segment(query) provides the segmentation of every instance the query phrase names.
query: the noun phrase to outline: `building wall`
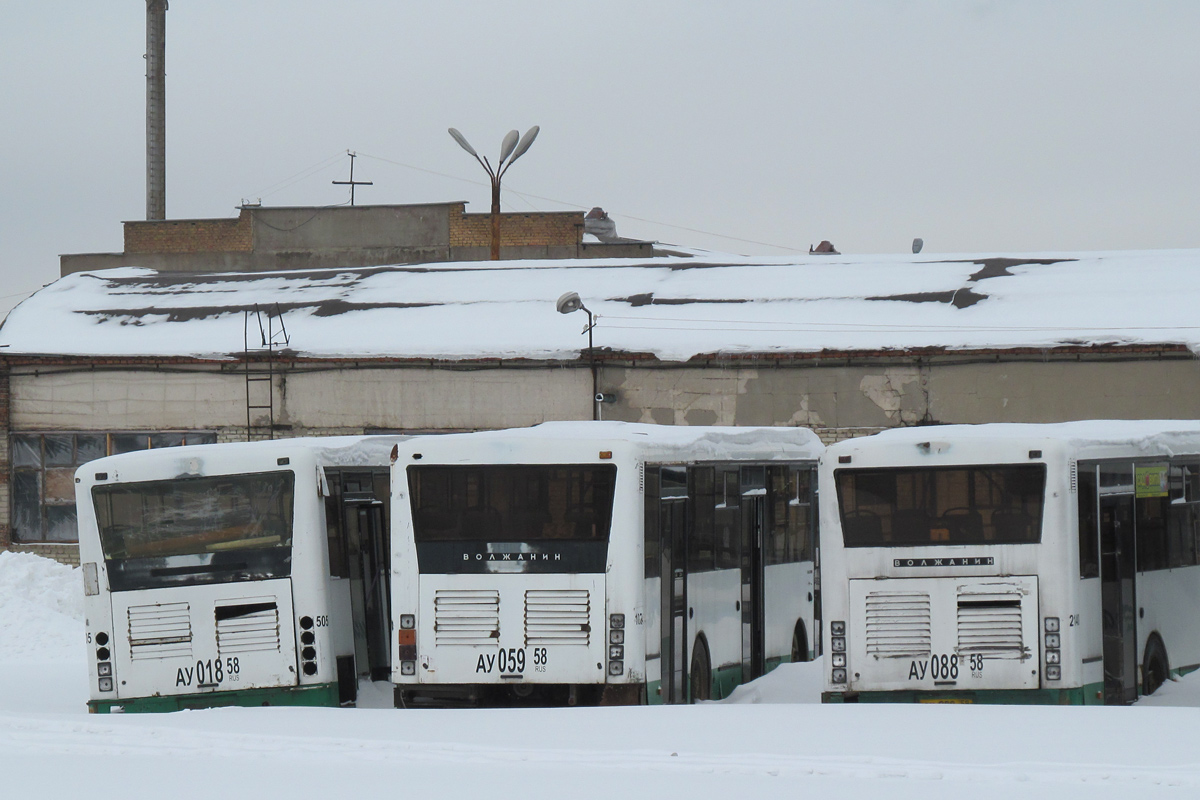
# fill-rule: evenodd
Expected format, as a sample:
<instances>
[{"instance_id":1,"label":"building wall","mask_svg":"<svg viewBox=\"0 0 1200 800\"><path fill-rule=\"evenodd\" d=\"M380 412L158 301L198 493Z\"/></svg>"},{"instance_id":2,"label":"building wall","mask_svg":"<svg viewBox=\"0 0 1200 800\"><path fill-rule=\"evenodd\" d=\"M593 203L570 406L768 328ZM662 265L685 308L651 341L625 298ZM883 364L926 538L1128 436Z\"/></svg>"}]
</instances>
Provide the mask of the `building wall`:
<instances>
[{"instance_id":1,"label":"building wall","mask_svg":"<svg viewBox=\"0 0 1200 800\"><path fill-rule=\"evenodd\" d=\"M797 425L813 428L827 443L888 428L922 423L1047 422L1094 418L1200 418L1200 362L1190 357L1093 360L1047 357L1036 360L984 360L898 357L856 362L830 359L783 362L751 359L704 365L642 365L600 366L597 385L615 401L600 405L603 419L683 425ZM586 362L466 367L306 362L282 365L275 384L275 436L359 434L381 430L423 432L528 426L549 420L592 418L592 377ZM176 364L94 370L88 365L19 365L0 375L0 423L13 432L61 432L214 430L220 442L246 439L246 378L227 364ZM0 548L12 547L9 532L9 484L0 482ZM23 547L71 561L72 545L47 544ZM250 434L257 439L267 435L265 412L256 414ZM0 443L3 474L10 475L7 434Z\"/></svg>"},{"instance_id":2,"label":"building wall","mask_svg":"<svg viewBox=\"0 0 1200 800\"><path fill-rule=\"evenodd\" d=\"M465 214L465 202L425 204L336 207L243 207L236 219L215 219L124 222L124 253L71 254L60 256L60 275L124 266L139 266L163 271L192 272L320 269L489 259L491 237L490 214ZM582 245L583 215L578 212L502 214L501 218L501 257L507 259L653 256L653 244L633 241Z\"/></svg>"},{"instance_id":3,"label":"building wall","mask_svg":"<svg viewBox=\"0 0 1200 800\"><path fill-rule=\"evenodd\" d=\"M575 247L582 242L583 218L579 212L553 212L549 213L501 213L500 218L500 246L564 246ZM491 247L491 214L462 214L450 216L449 240L451 247Z\"/></svg>"},{"instance_id":4,"label":"building wall","mask_svg":"<svg viewBox=\"0 0 1200 800\"><path fill-rule=\"evenodd\" d=\"M1190 358L1164 360L955 363L893 361L861 365L745 363L719 366L599 367L599 389L616 397L602 406L603 418L677 425L798 425L817 429L874 429L922 423L1045 422L1091 418L1200 418L1200 362ZM306 363L281 366L275 382L275 423L296 429L469 429L523 426L555 419L591 418L591 377L586 363L571 364L465 368L375 364ZM168 368L93 370L87 366L61 371L14 366L10 380L12 430L211 429L245 425L246 389L244 374L226 365L172 365ZM265 411L252 422L265 423Z\"/></svg>"},{"instance_id":5,"label":"building wall","mask_svg":"<svg viewBox=\"0 0 1200 800\"><path fill-rule=\"evenodd\" d=\"M433 248L445 251L450 242L451 220L463 213L464 203L440 203L421 205L386 206L360 206L333 208L286 207L282 208L253 208L242 211L253 219L254 250L259 253L317 253L330 250Z\"/></svg>"},{"instance_id":6,"label":"building wall","mask_svg":"<svg viewBox=\"0 0 1200 800\"><path fill-rule=\"evenodd\" d=\"M463 429L520 427L556 419L590 419L590 372L580 369L536 370L489 369L474 371L402 368L398 369L333 369L316 372L288 371L275 379L275 423L299 436L326 429L357 433L370 429ZM193 372L118 371L27 374L14 378L14 430L41 431L105 430L244 429L246 420L246 384L244 374L213 366ZM267 424L266 411L256 411L250 422L256 426ZM266 403L258 387L252 388L254 403Z\"/></svg>"},{"instance_id":7,"label":"building wall","mask_svg":"<svg viewBox=\"0 0 1200 800\"><path fill-rule=\"evenodd\" d=\"M124 249L126 254L179 253L207 253L227 251L250 252L253 248L253 229L251 217L247 209L242 209L237 219L170 220L158 221L133 221L124 223Z\"/></svg>"}]
</instances>

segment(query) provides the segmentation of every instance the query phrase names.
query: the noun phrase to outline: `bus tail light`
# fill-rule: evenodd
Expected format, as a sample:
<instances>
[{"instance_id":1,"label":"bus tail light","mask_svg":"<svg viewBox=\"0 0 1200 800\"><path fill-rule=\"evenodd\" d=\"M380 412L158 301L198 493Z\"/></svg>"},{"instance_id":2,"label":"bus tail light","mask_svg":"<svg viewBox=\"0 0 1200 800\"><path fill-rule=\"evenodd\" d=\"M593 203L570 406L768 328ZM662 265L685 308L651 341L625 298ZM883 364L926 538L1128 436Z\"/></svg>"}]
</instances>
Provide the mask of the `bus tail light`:
<instances>
[{"instance_id":1,"label":"bus tail light","mask_svg":"<svg viewBox=\"0 0 1200 800\"><path fill-rule=\"evenodd\" d=\"M301 651L301 670L304 676L315 676L319 669L316 662L314 623L313 617L303 616L298 621L302 630L301 641L304 646Z\"/></svg>"},{"instance_id":2,"label":"bus tail light","mask_svg":"<svg viewBox=\"0 0 1200 800\"><path fill-rule=\"evenodd\" d=\"M416 657L416 633L415 629L409 628L403 628L398 631L398 654L400 662L411 661L415 663Z\"/></svg>"},{"instance_id":3,"label":"bus tail light","mask_svg":"<svg viewBox=\"0 0 1200 800\"><path fill-rule=\"evenodd\" d=\"M97 665L98 686L99 692L110 692L114 690L114 681L109 648L105 646L109 640L107 633L101 632L94 637L96 642L99 646L96 651Z\"/></svg>"},{"instance_id":4,"label":"bus tail light","mask_svg":"<svg viewBox=\"0 0 1200 800\"><path fill-rule=\"evenodd\" d=\"M108 647L109 637L106 632L100 632L95 635L94 640L98 646L96 650L98 685L99 692L110 692L114 690L114 684L112 664L110 657L111 653Z\"/></svg>"},{"instance_id":5,"label":"bus tail light","mask_svg":"<svg viewBox=\"0 0 1200 800\"><path fill-rule=\"evenodd\" d=\"M404 676L412 676L416 674L416 618L414 614L401 614L399 618L400 629L398 633L398 653L400 664L400 674Z\"/></svg>"},{"instance_id":6,"label":"bus tail light","mask_svg":"<svg viewBox=\"0 0 1200 800\"><path fill-rule=\"evenodd\" d=\"M1061 680L1061 652L1060 619L1056 617L1045 617L1044 622L1044 638L1045 676L1047 680Z\"/></svg>"},{"instance_id":7,"label":"bus tail light","mask_svg":"<svg viewBox=\"0 0 1200 800\"><path fill-rule=\"evenodd\" d=\"M624 628L625 624L625 615L618 613L609 614L609 630L608 634L609 650L608 675L614 677L624 675L624 666L623 661L625 634Z\"/></svg>"},{"instance_id":8,"label":"bus tail light","mask_svg":"<svg viewBox=\"0 0 1200 800\"><path fill-rule=\"evenodd\" d=\"M832 684L843 684L847 683L848 663L846 632L846 625L844 621L831 621L829 626L831 635L830 642L832 668L830 675Z\"/></svg>"}]
</instances>

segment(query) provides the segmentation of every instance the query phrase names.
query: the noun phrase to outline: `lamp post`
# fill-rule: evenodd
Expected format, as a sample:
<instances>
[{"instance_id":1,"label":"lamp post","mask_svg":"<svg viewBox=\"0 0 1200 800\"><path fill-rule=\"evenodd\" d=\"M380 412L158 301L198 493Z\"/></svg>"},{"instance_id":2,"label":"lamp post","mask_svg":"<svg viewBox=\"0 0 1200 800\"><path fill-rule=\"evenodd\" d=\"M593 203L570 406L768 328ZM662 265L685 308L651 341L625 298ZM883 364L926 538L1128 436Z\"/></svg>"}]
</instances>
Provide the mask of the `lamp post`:
<instances>
[{"instance_id":1,"label":"lamp post","mask_svg":"<svg viewBox=\"0 0 1200 800\"><path fill-rule=\"evenodd\" d=\"M597 369L592 332L595 324L592 312L584 306L577 292L567 292L557 300L556 307L559 313L568 314L582 309L588 316L588 323L584 332L588 333L588 348L592 380L592 394L593 420L599 420L599 405L601 397L598 391Z\"/></svg>"},{"instance_id":2,"label":"lamp post","mask_svg":"<svg viewBox=\"0 0 1200 800\"><path fill-rule=\"evenodd\" d=\"M480 164L488 174L491 182L491 260L500 260L500 191L501 179L510 166L530 148L540 129L536 124L521 137L517 130L510 131L502 141L500 157L494 169L486 157L481 158L476 151L459 131L452 127L447 130L452 138Z\"/></svg>"}]
</instances>

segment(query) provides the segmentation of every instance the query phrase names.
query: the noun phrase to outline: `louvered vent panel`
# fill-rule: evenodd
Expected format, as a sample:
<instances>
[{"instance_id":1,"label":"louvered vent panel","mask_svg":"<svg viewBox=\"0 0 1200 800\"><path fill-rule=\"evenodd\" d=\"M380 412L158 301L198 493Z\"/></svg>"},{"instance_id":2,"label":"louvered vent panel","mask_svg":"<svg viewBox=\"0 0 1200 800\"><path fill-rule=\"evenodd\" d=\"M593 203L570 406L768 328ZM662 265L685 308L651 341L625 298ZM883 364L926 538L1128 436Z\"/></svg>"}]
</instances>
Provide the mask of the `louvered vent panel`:
<instances>
[{"instance_id":1,"label":"louvered vent panel","mask_svg":"<svg viewBox=\"0 0 1200 800\"><path fill-rule=\"evenodd\" d=\"M527 590L525 594L525 608L524 613L526 646L541 645L588 645L590 641L590 595L587 589L565 590Z\"/></svg>"},{"instance_id":2,"label":"louvered vent panel","mask_svg":"<svg viewBox=\"0 0 1200 800\"><path fill-rule=\"evenodd\" d=\"M436 590L434 600L434 620L435 642L436 646L471 645L495 645L499 639L499 593L495 590Z\"/></svg>"},{"instance_id":3,"label":"louvered vent panel","mask_svg":"<svg viewBox=\"0 0 1200 800\"><path fill-rule=\"evenodd\" d=\"M931 651L931 620L929 595L924 592L895 592L877 591L868 593L865 599L865 645L867 655L883 658L907 658L928 656Z\"/></svg>"},{"instance_id":4,"label":"louvered vent panel","mask_svg":"<svg viewBox=\"0 0 1200 800\"><path fill-rule=\"evenodd\" d=\"M277 604L272 600L247 600L236 604L218 605L215 610L218 655L233 655L244 653L280 650L280 625Z\"/></svg>"},{"instance_id":5,"label":"louvered vent panel","mask_svg":"<svg viewBox=\"0 0 1200 800\"><path fill-rule=\"evenodd\" d=\"M1024 650L1021 610L1022 595L1019 591L970 594L959 594L957 606L957 630L958 652L962 654L977 653L993 655L1022 655Z\"/></svg>"},{"instance_id":6,"label":"louvered vent panel","mask_svg":"<svg viewBox=\"0 0 1200 800\"><path fill-rule=\"evenodd\" d=\"M132 660L157 659L191 656L192 630L190 616L190 604L186 602L168 603L127 607L128 632Z\"/></svg>"}]
</instances>

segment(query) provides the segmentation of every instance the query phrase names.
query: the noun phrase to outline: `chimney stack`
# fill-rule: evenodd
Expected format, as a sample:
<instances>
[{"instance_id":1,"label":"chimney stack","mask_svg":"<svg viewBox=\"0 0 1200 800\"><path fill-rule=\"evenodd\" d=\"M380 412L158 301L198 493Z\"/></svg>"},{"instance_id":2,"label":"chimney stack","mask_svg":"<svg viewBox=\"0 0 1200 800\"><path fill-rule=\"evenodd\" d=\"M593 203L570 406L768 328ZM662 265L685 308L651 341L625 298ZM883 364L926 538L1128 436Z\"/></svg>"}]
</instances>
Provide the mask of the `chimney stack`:
<instances>
[{"instance_id":1,"label":"chimney stack","mask_svg":"<svg viewBox=\"0 0 1200 800\"><path fill-rule=\"evenodd\" d=\"M165 195L165 31L168 0L147 0L146 61L147 90L146 99L146 138L147 220L166 220Z\"/></svg>"}]
</instances>

